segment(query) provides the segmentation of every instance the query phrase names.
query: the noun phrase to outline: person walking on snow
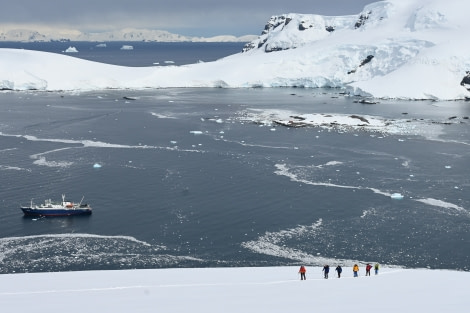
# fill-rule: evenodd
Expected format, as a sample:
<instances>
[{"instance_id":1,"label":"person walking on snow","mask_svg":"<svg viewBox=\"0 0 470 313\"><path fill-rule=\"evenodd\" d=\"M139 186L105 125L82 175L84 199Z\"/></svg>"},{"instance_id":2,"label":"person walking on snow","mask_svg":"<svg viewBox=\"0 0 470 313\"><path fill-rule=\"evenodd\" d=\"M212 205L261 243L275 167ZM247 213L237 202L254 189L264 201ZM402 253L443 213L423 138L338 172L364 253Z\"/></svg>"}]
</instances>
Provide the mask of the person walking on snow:
<instances>
[{"instance_id":1,"label":"person walking on snow","mask_svg":"<svg viewBox=\"0 0 470 313\"><path fill-rule=\"evenodd\" d=\"M358 275L359 267L356 263L353 268L354 276L354 277L358 277Z\"/></svg>"},{"instance_id":2,"label":"person walking on snow","mask_svg":"<svg viewBox=\"0 0 470 313\"><path fill-rule=\"evenodd\" d=\"M340 278L341 277L342 269L340 265L338 265L335 270L337 273L338 274L338 278Z\"/></svg>"},{"instance_id":3,"label":"person walking on snow","mask_svg":"<svg viewBox=\"0 0 470 313\"><path fill-rule=\"evenodd\" d=\"M306 280L306 268L302 265L299 270L300 276L301 276L301 280Z\"/></svg>"},{"instance_id":4,"label":"person walking on snow","mask_svg":"<svg viewBox=\"0 0 470 313\"><path fill-rule=\"evenodd\" d=\"M329 267L329 265L325 265L323 268L324 276L325 279L328 279Z\"/></svg>"},{"instance_id":5,"label":"person walking on snow","mask_svg":"<svg viewBox=\"0 0 470 313\"><path fill-rule=\"evenodd\" d=\"M372 268L372 266L368 263L366 266L366 276L370 276L370 272Z\"/></svg>"},{"instance_id":6,"label":"person walking on snow","mask_svg":"<svg viewBox=\"0 0 470 313\"><path fill-rule=\"evenodd\" d=\"M377 262L374 267L375 271L375 275L378 275L379 268L379 264Z\"/></svg>"}]
</instances>

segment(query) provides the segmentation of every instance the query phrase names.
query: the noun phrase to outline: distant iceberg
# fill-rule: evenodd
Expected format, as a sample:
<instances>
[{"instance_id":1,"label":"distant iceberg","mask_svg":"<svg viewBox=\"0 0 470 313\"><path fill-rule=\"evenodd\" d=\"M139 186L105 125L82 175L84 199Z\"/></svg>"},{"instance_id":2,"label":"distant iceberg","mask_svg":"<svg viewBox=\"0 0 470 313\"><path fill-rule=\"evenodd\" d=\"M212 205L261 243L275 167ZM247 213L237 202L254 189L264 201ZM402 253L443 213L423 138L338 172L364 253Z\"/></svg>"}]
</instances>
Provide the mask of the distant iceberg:
<instances>
[{"instance_id":1,"label":"distant iceberg","mask_svg":"<svg viewBox=\"0 0 470 313\"><path fill-rule=\"evenodd\" d=\"M404 196L402 194L398 193L394 193L389 197L393 198L391 199L400 200L404 198Z\"/></svg>"},{"instance_id":2,"label":"distant iceberg","mask_svg":"<svg viewBox=\"0 0 470 313\"><path fill-rule=\"evenodd\" d=\"M68 53L78 53L78 51L75 47L71 46L70 46L63 52Z\"/></svg>"},{"instance_id":3,"label":"distant iceberg","mask_svg":"<svg viewBox=\"0 0 470 313\"><path fill-rule=\"evenodd\" d=\"M101 44L97 44L96 47L101 48L106 48L107 46L107 44L105 43L99 43Z\"/></svg>"},{"instance_id":4,"label":"distant iceberg","mask_svg":"<svg viewBox=\"0 0 470 313\"><path fill-rule=\"evenodd\" d=\"M132 50L135 48L131 45L124 45L119 49L124 50Z\"/></svg>"}]
</instances>

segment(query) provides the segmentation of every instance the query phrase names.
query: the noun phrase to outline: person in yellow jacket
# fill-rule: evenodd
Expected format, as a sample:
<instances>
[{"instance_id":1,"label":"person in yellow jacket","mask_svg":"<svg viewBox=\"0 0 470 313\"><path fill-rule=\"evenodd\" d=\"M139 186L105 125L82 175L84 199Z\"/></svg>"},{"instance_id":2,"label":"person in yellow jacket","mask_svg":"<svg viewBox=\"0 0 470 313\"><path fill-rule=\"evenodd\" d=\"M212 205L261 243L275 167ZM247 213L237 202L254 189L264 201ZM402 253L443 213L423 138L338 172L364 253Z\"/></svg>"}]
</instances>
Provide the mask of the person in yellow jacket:
<instances>
[{"instance_id":1,"label":"person in yellow jacket","mask_svg":"<svg viewBox=\"0 0 470 313\"><path fill-rule=\"evenodd\" d=\"M353 267L353 269L354 277L358 277L359 267L356 263Z\"/></svg>"}]
</instances>

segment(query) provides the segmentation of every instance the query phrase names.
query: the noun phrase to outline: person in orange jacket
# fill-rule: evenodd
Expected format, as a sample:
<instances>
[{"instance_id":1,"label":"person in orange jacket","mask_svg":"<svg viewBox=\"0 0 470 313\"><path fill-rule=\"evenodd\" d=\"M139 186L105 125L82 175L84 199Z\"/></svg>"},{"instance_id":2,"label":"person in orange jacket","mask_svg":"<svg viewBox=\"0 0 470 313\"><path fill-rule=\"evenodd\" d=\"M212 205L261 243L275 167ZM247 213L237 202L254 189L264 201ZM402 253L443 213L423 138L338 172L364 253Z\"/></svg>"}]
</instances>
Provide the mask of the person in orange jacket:
<instances>
[{"instance_id":1,"label":"person in orange jacket","mask_svg":"<svg viewBox=\"0 0 470 313\"><path fill-rule=\"evenodd\" d=\"M306 280L306 268L302 265L299 270L300 276L301 276L301 280Z\"/></svg>"},{"instance_id":2,"label":"person in orange jacket","mask_svg":"<svg viewBox=\"0 0 470 313\"><path fill-rule=\"evenodd\" d=\"M354 276L354 277L358 277L358 275L359 267L356 263L353 268Z\"/></svg>"}]
</instances>

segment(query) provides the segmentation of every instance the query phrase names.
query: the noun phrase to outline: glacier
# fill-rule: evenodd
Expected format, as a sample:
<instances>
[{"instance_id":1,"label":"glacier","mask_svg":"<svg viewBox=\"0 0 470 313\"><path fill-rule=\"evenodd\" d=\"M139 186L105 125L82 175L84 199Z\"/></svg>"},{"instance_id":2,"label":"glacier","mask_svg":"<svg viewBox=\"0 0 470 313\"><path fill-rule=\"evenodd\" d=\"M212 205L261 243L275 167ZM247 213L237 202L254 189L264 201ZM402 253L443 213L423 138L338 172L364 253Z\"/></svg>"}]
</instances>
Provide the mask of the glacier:
<instances>
[{"instance_id":1,"label":"glacier","mask_svg":"<svg viewBox=\"0 0 470 313\"><path fill-rule=\"evenodd\" d=\"M102 64L57 54L15 49L0 49L0 90L42 90L46 91L188 87L252 88L267 87L297 87L312 88L321 87L342 88L346 94L377 98L450 100L470 100L470 55L467 53L470 43L465 37L470 21L465 15L470 5L459 0L440 1L436 0L389 0L368 4L359 14L344 16L327 16L292 13L271 17L259 37L245 45L243 51L216 61L179 66L157 66L138 68Z\"/></svg>"}]
</instances>

